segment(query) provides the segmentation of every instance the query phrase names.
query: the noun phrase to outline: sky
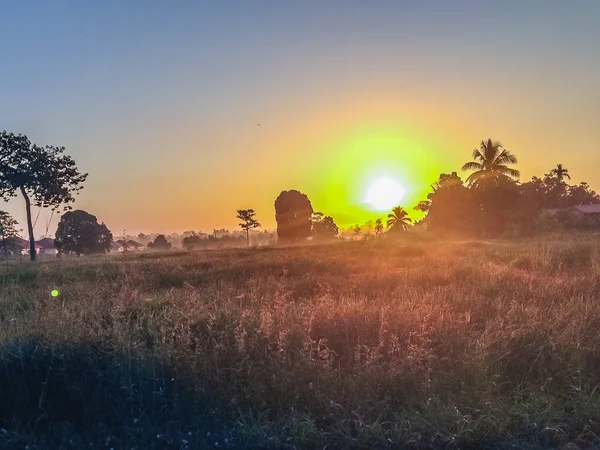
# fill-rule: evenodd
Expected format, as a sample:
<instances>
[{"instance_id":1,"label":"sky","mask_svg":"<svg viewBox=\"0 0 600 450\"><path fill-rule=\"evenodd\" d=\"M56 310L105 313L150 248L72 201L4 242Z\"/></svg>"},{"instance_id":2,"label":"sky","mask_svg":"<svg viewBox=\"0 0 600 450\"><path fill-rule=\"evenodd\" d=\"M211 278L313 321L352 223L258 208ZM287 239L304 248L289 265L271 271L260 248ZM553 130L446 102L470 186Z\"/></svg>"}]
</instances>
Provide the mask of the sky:
<instances>
[{"instance_id":1,"label":"sky","mask_svg":"<svg viewBox=\"0 0 600 450\"><path fill-rule=\"evenodd\" d=\"M364 202L370 184L383 176L397 181L406 191L401 204L410 209L425 196L441 172L459 171L482 139L498 139L518 158L523 181L546 172L558 162L567 166L575 183L584 180L599 191L600 151L596 145L600 120L600 2L596 0L486 0L422 1L342 0L167 1L140 0L89 2L58 0L0 0L0 129L24 134L39 145L61 145L89 177L74 206L98 216L114 233L175 232L237 227L236 209L253 208L265 228L275 227L273 201L282 190L297 189L308 195L315 210L331 215L341 226L387 215ZM37 237L54 231L58 216L42 210L35 229ZM19 197L0 207L9 212L25 227L24 202Z\"/></svg>"}]
</instances>

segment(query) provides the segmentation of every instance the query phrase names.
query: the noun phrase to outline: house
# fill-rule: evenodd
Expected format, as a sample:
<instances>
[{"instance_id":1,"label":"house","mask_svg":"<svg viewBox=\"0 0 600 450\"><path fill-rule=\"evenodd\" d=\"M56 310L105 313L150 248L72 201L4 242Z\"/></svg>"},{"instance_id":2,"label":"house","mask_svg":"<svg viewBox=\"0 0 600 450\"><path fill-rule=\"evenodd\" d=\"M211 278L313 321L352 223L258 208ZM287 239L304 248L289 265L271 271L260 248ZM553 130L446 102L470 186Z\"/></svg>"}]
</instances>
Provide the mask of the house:
<instances>
[{"instance_id":1,"label":"house","mask_svg":"<svg viewBox=\"0 0 600 450\"><path fill-rule=\"evenodd\" d=\"M55 256L58 252L54 244L54 239L50 238L43 238L43 239L36 241L36 251L38 255L42 255Z\"/></svg>"},{"instance_id":2,"label":"house","mask_svg":"<svg viewBox=\"0 0 600 450\"><path fill-rule=\"evenodd\" d=\"M600 204L591 204L589 205L582 205L574 206L572 209L573 212L578 215L588 217L600 218Z\"/></svg>"},{"instance_id":3,"label":"house","mask_svg":"<svg viewBox=\"0 0 600 450\"><path fill-rule=\"evenodd\" d=\"M140 243L133 240L118 240L111 243L111 251L125 252L130 251L143 251L145 247Z\"/></svg>"},{"instance_id":4,"label":"house","mask_svg":"<svg viewBox=\"0 0 600 450\"><path fill-rule=\"evenodd\" d=\"M583 227L589 229L596 230L600 229L600 204L590 204L588 205L582 205L574 206L571 210L572 213L578 220Z\"/></svg>"},{"instance_id":5,"label":"house","mask_svg":"<svg viewBox=\"0 0 600 450\"><path fill-rule=\"evenodd\" d=\"M136 241L132 240L128 240L126 243L127 246L129 251L143 251L145 248L146 247L142 244Z\"/></svg>"}]
</instances>

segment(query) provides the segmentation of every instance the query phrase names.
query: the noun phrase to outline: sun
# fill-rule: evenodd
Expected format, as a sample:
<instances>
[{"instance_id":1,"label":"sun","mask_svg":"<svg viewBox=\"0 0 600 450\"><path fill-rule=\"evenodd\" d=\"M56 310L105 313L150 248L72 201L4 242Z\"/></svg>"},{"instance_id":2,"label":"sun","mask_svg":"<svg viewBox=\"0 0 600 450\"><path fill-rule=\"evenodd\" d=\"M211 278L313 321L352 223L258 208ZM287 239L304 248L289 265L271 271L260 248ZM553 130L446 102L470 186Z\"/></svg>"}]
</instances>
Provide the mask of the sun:
<instances>
[{"instance_id":1,"label":"sun","mask_svg":"<svg viewBox=\"0 0 600 450\"><path fill-rule=\"evenodd\" d=\"M367 191L365 201L371 205L377 210L389 210L398 205L405 195L405 190L399 183L392 179L387 177L381 177L372 182Z\"/></svg>"}]
</instances>

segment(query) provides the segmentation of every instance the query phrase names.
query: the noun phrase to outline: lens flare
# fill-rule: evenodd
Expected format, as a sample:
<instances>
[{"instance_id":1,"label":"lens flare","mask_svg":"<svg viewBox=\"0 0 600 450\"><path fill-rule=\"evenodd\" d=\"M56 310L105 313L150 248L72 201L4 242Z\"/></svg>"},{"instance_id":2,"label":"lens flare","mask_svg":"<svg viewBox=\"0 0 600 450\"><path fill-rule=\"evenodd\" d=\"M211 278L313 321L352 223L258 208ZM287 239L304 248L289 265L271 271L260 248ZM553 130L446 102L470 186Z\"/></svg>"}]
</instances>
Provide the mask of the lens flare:
<instances>
[{"instance_id":1,"label":"lens flare","mask_svg":"<svg viewBox=\"0 0 600 450\"><path fill-rule=\"evenodd\" d=\"M59 291L55 289L51 291L51 296L54 297L58 297L59 295Z\"/></svg>"}]
</instances>

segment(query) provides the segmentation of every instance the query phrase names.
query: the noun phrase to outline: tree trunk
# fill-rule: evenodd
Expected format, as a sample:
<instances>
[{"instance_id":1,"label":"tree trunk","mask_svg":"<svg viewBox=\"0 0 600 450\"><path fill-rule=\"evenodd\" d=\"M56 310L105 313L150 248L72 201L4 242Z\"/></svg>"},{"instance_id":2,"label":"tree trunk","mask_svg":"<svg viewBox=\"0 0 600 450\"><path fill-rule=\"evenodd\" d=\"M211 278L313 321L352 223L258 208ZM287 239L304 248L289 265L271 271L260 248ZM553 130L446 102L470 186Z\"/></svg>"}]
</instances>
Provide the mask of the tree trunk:
<instances>
[{"instance_id":1,"label":"tree trunk","mask_svg":"<svg viewBox=\"0 0 600 450\"><path fill-rule=\"evenodd\" d=\"M3 231L2 234L2 239L5 256L7 268L9 265L8 260L8 256L6 240L6 239Z\"/></svg>"},{"instance_id":2,"label":"tree trunk","mask_svg":"<svg viewBox=\"0 0 600 450\"><path fill-rule=\"evenodd\" d=\"M36 261L36 255L34 234L31 213L31 205L30 200L24 188L22 186L20 189L23 196L25 200L27 217L27 224L29 236L30 252L30 261Z\"/></svg>"},{"instance_id":3,"label":"tree trunk","mask_svg":"<svg viewBox=\"0 0 600 450\"><path fill-rule=\"evenodd\" d=\"M245 230L247 231L247 246L249 249L249 229Z\"/></svg>"}]
</instances>

